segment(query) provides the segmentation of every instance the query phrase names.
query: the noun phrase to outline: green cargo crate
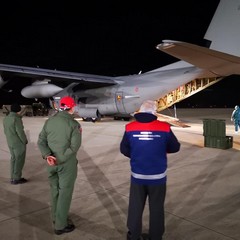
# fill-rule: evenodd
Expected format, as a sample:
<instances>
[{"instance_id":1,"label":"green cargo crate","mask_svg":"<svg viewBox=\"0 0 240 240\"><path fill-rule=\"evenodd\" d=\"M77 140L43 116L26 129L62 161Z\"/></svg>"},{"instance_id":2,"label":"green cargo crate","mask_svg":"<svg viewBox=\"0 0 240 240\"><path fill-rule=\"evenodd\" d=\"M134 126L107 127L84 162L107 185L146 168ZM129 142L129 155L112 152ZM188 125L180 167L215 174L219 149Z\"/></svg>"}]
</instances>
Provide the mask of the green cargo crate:
<instances>
[{"instance_id":1,"label":"green cargo crate","mask_svg":"<svg viewBox=\"0 0 240 240\"><path fill-rule=\"evenodd\" d=\"M204 139L204 147L216 148L221 149L227 149L232 148L233 144L233 137L231 136L219 137L209 136L205 136Z\"/></svg>"},{"instance_id":2,"label":"green cargo crate","mask_svg":"<svg viewBox=\"0 0 240 240\"><path fill-rule=\"evenodd\" d=\"M221 137L225 137L226 135L226 125L225 120L219 119L204 119L203 122L203 135L206 136Z\"/></svg>"}]
</instances>

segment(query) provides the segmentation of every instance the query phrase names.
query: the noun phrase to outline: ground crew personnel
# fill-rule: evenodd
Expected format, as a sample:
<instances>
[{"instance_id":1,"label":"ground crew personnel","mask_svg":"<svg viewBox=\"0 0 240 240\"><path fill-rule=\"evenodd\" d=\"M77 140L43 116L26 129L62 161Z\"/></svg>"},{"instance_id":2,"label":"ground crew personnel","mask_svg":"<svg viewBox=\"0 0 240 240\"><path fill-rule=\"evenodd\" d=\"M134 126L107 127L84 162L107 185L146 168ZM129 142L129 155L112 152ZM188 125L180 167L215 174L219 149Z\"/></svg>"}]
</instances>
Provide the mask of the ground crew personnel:
<instances>
[{"instance_id":1,"label":"ground crew personnel","mask_svg":"<svg viewBox=\"0 0 240 240\"><path fill-rule=\"evenodd\" d=\"M43 157L48 162L47 168L51 191L51 205L52 219L55 226L55 234L59 235L73 231L75 228L74 224L69 220L68 216L71 203L74 186L77 175L77 153L81 145L82 138L81 127L79 123L75 120L73 116L75 103L73 98L67 96L60 99L60 108L58 113L46 120L42 130L39 135L38 142L38 146Z\"/></svg>"},{"instance_id":2,"label":"ground crew personnel","mask_svg":"<svg viewBox=\"0 0 240 240\"><path fill-rule=\"evenodd\" d=\"M239 133L238 132L240 125L240 109L238 105L236 105L232 113L231 117L231 121L233 121L235 128L235 133Z\"/></svg>"},{"instance_id":3,"label":"ground crew personnel","mask_svg":"<svg viewBox=\"0 0 240 240\"><path fill-rule=\"evenodd\" d=\"M21 106L18 104L12 104L11 106L10 113L4 118L3 122L4 132L6 136L8 146L10 151L11 157L10 170L11 180L11 184L22 184L27 182L27 179L23 178L22 175L22 171L25 163L26 151L26 146L28 142L24 129L22 118L20 114L21 110Z\"/></svg>"},{"instance_id":4,"label":"ground crew personnel","mask_svg":"<svg viewBox=\"0 0 240 240\"><path fill-rule=\"evenodd\" d=\"M124 134L120 146L121 153L130 158L131 174L131 178L129 202L128 212L127 227L128 227L127 240L138 240L142 239L142 218L147 197L149 204L149 239L154 240L161 240L165 229L164 218L164 204L166 193L167 158L167 153L174 153L179 151L180 145L169 124L165 122L158 121L155 114L157 109L156 102L149 100L142 104L139 111L134 116L136 120L126 125Z\"/></svg>"}]
</instances>

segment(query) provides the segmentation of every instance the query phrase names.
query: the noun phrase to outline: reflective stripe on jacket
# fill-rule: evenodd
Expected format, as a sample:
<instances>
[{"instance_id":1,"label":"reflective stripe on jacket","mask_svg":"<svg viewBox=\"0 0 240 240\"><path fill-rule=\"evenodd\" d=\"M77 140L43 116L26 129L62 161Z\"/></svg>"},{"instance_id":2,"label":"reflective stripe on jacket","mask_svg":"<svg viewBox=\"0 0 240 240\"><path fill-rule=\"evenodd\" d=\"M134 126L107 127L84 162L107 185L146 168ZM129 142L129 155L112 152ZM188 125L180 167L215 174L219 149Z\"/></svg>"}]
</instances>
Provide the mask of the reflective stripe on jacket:
<instances>
[{"instance_id":1,"label":"reflective stripe on jacket","mask_svg":"<svg viewBox=\"0 0 240 240\"><path fill-rule=\"evenodd\" d=\"M131 176L132 180L136 183L145 184L157 184L166 182L167 160L167 153L173 153L179 151L180 145L176 137L171 130L170 125L167 123L155 120L148 122L143 122L135 121L130 123L126 125L124 135L120 145L120 149L121 153L130 158L131 172L132 172Z\"/></svg>"}]
</instances>

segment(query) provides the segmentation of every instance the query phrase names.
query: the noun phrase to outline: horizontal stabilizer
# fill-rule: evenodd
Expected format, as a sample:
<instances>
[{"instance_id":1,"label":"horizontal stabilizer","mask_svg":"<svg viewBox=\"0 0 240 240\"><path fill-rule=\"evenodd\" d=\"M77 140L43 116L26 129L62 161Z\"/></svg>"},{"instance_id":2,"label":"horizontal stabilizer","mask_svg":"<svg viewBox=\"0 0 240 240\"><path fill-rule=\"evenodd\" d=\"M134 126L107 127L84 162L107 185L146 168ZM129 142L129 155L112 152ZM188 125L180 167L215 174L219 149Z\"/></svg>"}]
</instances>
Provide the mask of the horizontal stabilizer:
<instances>
[{"instance_id":1,"label":"horizontal stabilizer","mask_svg":"<svg viewBox=\"0 0 240 240\"><path fill-rule=\"evenodd\" d=\"M205 69L219 76L228 76L234 74L240 74L240 57L235 56L221 52L196 45L184 42L168 40L164 40L162 44L157 45L157 49L177 58L187 62L202 69Z\"/></svg>"}]
</instances>

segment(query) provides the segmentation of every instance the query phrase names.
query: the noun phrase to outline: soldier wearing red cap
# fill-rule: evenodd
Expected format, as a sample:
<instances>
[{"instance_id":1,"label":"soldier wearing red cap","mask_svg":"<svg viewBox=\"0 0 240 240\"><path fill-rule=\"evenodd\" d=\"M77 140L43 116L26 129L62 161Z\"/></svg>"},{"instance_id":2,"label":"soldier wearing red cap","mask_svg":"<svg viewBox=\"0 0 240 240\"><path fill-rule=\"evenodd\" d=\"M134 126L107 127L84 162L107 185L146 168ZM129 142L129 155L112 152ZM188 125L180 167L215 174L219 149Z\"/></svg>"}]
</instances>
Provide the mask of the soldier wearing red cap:
<instances>
[{"instance_id":1,"label":"soldier wearing red cap","mask_svg":"<svg viewBox=\"0 0 240 240\"><path fill-rule=\"evenodd\" d=\"M65 96L60 101L60 108L58 113L48 119L45 123L42 130L39 135L38 142L38 146L44 159L46 159L47 163L48 178L50 182L51 192L52 217L55 228L55 234L59 235L73 231L75 228L74 224L70 220L68 216L71 203L74 186L77 175L77 153L81 145L82 137L80 124L75 120L73 116L75 104L74 99L68 96Z\"/></svg>"}]
</instances>

